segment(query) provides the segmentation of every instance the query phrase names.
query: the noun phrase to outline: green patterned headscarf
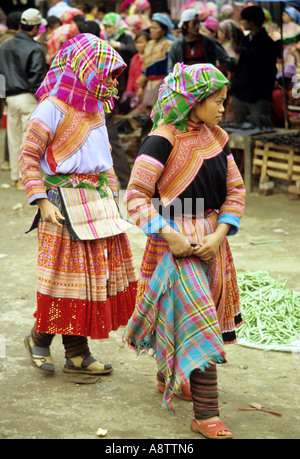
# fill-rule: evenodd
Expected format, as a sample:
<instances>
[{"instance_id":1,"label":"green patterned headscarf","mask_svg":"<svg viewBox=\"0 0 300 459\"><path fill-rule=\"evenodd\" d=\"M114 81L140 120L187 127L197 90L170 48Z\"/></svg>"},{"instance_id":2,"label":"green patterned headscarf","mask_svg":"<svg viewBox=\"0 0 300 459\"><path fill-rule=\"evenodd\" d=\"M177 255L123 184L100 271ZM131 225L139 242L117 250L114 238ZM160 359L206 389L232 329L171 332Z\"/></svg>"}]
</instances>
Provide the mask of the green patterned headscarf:
<instances>
[{"instance_id":1,"label":"green patterned headscarf","mask_svg":"<svg viewBox=\"0 0 300 459\"><path fill-rule=\"evenodd\" d=\"M158 125L165 124L170 124L174 125L179 129L184 132L186 131L189 113L196 103L203 100L219 90L228 83L227 79L213 64L197 64L189 66L182 63L177 63L170 74L166 76L159 90L158 98L151 112L151 118L153 122L153 131Z\"/></svg>"},{"instance_id":2,"label":"green patterned headscarf","mask_svg":"<svg viewBox=\"0 0 300 459\"><path fill-rule=\"evenodd\" d=\"M129 27L121 17L119 14L112 12L105 14L103 18L102 23L105 27L105 25L112 26L113 28L113 34L111 37L107 37L108 41L112 40L112 39L116 40L120 39L118 38L125 33L130 33L128 34L132 35L131 31Z\"/></svg>"}]
</instances>

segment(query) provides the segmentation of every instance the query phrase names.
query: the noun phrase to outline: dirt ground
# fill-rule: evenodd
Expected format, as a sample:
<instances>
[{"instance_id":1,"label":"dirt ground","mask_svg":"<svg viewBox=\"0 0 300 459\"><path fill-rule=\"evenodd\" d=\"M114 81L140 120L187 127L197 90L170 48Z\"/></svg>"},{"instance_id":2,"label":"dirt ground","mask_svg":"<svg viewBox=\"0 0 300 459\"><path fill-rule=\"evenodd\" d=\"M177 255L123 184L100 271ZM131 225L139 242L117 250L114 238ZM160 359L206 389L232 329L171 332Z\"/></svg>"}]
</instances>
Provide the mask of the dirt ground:
<instances>
[{"instance_id":1,"label":"dirt ground","mask_svg":"<svg viewBox=\"0 0 300 459\"><path fill-rule=\"evenodd\" d=\"M24 192L2 186L10 183L9 172L0 171L0 206L1 210L0 247L1 298L0 309L0 435L0 439L98 439L96 433L98 428L107 429L107 437L98 441L117 440L152 439L195 442L203 437L190 431L190 421L192 417L192 403L175 399L176 416L172 416L161 407L162 396L155 386L156 364L151 356L138 356L122 344L121 337L124 329L112 333L107 341L90 341L93 354L113 364L114 372L109 375L86 381L63 374L64 354L60 336L55 337L52 347L52 353L56 366L55 376L47 377L35 371L31 365L23 343L32 326L36 291L36 254L37 246L36 233L25 234L34 214L34 209L28 205ZM255 350L236 345L227 346L227 364L218 367L221 417L231 429L235 439L300 439L299 384L300 355L281 352ZM230 239L237 270L266 270L275 278L287 279L287 287L300 292L300 270L299 257L300 235L300 201L290 201L285 191L279 190L272 196L263 197L254 192L248 195L246 210L239 233ZM138 268L145 243L144 234L129 233ZM281 413L282 417L256 411L238 411L237 408L246 408L250 402L258 402L267 409Z\"/></svg>"}]
</instances>

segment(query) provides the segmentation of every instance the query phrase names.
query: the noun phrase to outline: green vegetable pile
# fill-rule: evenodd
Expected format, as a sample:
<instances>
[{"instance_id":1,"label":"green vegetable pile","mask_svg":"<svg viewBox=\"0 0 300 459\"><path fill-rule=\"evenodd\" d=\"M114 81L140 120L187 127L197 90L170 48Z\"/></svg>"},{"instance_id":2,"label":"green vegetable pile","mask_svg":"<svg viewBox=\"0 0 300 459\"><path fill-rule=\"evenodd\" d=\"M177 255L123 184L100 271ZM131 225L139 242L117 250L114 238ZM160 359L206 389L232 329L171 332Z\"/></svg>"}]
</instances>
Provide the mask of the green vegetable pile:
<instances>
[{"instance_id":1,"label":"green vegetable pile","mask_svg":"<svg viewBox=\"0 0 300 459\"><path fill-rule=\"evenodd\" d=\"M237 336L238 340L243 339L248 343L259 345L268 346L268 349L282 347L287 347L291 346L293 341L300 340L300 294L286 289L286 282L275 281L266 271L259 271L257 272L243 272L237 274L240 296L242 317L244 322L242 326L237 329Z\"/></svg>"}]
</instances>

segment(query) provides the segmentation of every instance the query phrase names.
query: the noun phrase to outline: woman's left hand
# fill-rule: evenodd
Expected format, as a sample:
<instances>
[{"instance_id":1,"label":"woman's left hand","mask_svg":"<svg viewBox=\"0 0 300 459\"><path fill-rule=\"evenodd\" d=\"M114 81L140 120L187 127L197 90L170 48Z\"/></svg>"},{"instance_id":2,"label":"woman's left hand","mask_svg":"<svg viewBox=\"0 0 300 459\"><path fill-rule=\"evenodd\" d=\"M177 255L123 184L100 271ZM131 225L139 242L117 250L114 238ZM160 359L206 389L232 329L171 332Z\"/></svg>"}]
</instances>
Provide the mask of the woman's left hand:
<instances>
[{"instance_id":1,"label":"woman's left hand","mask_svg":"<svg viewBox=\"0 0 300 459\"><path fill-rule=\"evenodd\" d=\"M210 259L214 258L222 241L216 234L215 232L204 237L202 241L199 245L200 246L196 246L196 250L194 250L193 255L197 256L203 260L205 261L209 261Z\"/></svg>"},{"instance_id":2,"label":"woman's left hand","mask_svg":"<svg viewBox=\"0 0 300 459\"><path fill-rule=\"evenodd\" d=\"M198 256L200 258L205 261L209 261L210 259L214 258L218 250L220 245L226 236L229 230L230 225L226 224L219 224L215 232L205 236L199 245L199 247L197 246L192 255Z\"/></svg>"}]
</instances>

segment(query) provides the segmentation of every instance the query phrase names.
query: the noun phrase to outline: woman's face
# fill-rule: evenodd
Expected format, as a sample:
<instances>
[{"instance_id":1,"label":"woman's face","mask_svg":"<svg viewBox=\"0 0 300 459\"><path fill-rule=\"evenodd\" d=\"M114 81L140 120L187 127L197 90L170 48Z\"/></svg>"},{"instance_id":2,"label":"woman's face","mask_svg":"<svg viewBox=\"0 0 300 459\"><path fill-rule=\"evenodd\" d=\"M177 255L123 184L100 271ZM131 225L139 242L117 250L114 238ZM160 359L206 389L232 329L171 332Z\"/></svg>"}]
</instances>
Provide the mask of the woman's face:
<instances>
[{"instance_id":1,"label":"woman's face","mask_svg":"<svg viewBox=\"0 0 300 459\"><path fill-rule=\"evenodd\" d=\"M209 29L204 25L201 28L201 32L206 35L213 37L217 36L216 35L215 32L214 32Z\"/></svg>"},{"instance_id":2,"label":"woman's face","mask_svg":"<svg viewBox=\"0 0 300 459\"><path fill-rule=\"evenodd\" d=\"M109 88L109 87L114 86L115 81L115 77L114 79L113 75L111 71L108 76L103 80L103 82L105 85L105 86Z\"/></svg>"},{"instance_id":3,"label":"woman's face","mask_svg":"<svg viewBox=\"0 0 300 459\"><path fill-rule=\"evenodd\" d=\"M282 14L282 19L283 23L287 23L291 21L291 19L289 15L284 11Z\"/></svg>"},{"instance_id":4,"label":"woman's face","mask_svg":"<svg viewBox=\"0 0 300 459\"><path fill-rule=\"evenodd\" d=\"M154 21L151 22L150 33L151 39L158 40L163 37L165 32L164 31L160 26L158 22Z\"/></svg>"},{"instance_id":5,"label":"woman's face","mask_svg":"<svg viewBox=\"0 0 300 459\"><path fill-rule=\"evenodd\" d=\"M113 36L115 30L114 26L110 25L106 25L104 26L105 28L105 32L106 36L110 38L111 37Z\"/></svg>"},{"instance_id":6,"label":"woman's face","mask_svg":"<svg viewBox=\"0 0 300 459\"><path fill-rule=\"evenodd\" d=\"M214 125L218 124L221 120L225 109L223 104L227 96L227 86L225 85L218 91L205 99L204 101L197 103L190 113L190 119L196 123L203 122L207 124Z\"/></svg>"},{"instance_id":7,"label":"woman's face","mask_svg":"<svg viewBox=\"0 0 300 459\"><path fill-rule=\"evenodd\" d=\"M135 41L135 46L138 53L142 54L148 42L146 38L143 36L139 36Z\"/></svg>"},{"instance_id":8,"label":"woman's face","mask_svg":"<svg viewBox=\"0 0 300 459\"><path fill-rule=\"evenodd\" d=\"M225 42L226 36L225 32L224 32L220 30L218 30L218 39L221 43Z\"/></svg>"}]
</instances>

